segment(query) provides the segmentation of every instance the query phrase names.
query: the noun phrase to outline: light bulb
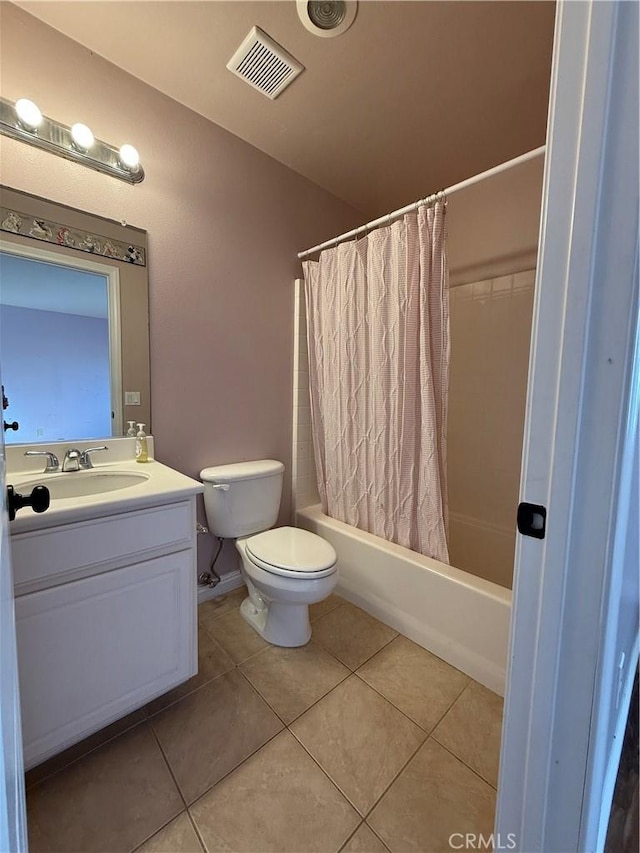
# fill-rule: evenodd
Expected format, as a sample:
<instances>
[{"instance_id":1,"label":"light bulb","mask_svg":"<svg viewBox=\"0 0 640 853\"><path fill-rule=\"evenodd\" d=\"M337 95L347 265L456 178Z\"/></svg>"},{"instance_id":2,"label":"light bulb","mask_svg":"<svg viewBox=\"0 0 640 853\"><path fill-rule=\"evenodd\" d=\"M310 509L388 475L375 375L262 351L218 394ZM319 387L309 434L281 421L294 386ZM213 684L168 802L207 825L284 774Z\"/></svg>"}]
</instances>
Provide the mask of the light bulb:
<instances>
[{"instance_id":1,"label":"light bulb","mask_svg":"<svg viewBox=\"0 0 640 853\"><path fill-rule=\"evenodd\" d=\"M139 164L139 154L133 145L125 144L119 149L119 157L123 166L130 170L136 170Z\"/></svg>"},{"instance_id":2,"label":"light bulb","mask_svg":"<svg viewBox=\"0 0 640 853\"><path fill-rule=\"evenodd\" d=\"M41 112L35 103L30 100L25 98L21 98L16 103L15 107L17 115L22 125L34 132L42 122L43 117Z\"/></svg>"},{"instance_id":3,"label":"light bulb","mask_svg":"<svg viewBox=\"0 0 640 853\"><path fill-rule=\"evenodd\" d=\"M71 129L71 134L73 141L78 148L83 151L86 151L91 148L95 140L92 131L85 125L81 123L75 123Z\"/></svg>"}]
</instances>

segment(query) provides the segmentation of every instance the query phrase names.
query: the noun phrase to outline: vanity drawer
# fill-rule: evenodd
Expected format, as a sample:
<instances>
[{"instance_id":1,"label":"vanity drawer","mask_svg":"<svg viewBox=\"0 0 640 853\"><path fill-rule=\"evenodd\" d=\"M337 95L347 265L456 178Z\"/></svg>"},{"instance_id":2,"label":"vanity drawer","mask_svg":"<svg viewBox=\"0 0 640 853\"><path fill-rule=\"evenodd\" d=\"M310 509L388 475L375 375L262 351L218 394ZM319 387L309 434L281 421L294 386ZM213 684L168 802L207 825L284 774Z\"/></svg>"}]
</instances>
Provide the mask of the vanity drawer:
<instances>
[{"instance_id":1,"label":"vanity drawer","mask_svg":"<svg viewBox=\"0 0 640 853\"><path fill-rule=\"evenodd\" d=\"M113 569L122 565L173 551L194 547L195 532L195 500L176 503L15 535L11 539L15 595L22 595L33 591Z\"/></svg>"}]
</instances>

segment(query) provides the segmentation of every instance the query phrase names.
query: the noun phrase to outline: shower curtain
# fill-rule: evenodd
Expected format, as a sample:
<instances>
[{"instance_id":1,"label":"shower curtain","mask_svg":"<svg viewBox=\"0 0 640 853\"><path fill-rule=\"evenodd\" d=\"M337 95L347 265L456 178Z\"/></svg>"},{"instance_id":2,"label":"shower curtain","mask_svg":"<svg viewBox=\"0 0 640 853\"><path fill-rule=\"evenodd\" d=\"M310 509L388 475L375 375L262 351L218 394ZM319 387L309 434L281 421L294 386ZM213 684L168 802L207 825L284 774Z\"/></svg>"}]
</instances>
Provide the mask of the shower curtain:
<instances>
[{"instance_id":1,"label":"shower curtain","mask_svg":"<svg viewBox=\"0 0 640 853\"><path fill-rule=\"evenodd\" d=\"M446 432L449 359L449 310L444 201L423 207L357 241L345 243L321 253L319 261L304 263L313 441L319 492L325 514L448 564L447 536Z\"/></svg>"}]
</instances>

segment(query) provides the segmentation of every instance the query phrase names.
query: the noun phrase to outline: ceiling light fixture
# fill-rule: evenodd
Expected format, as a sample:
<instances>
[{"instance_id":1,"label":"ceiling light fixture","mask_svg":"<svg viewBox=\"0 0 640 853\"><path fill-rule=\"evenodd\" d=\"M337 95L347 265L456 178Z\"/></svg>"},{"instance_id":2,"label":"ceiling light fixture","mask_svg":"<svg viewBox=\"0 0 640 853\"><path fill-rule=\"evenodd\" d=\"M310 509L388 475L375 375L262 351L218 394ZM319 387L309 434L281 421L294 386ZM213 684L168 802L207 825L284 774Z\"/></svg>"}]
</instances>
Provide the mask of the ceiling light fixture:
<instances>
[{"instance_id":1,"label":"ceiling light fixture","mask_svg":"<svg viewBox=\"0 0 640 853\"><path fill-rule=\"evenodd\" d=\"M118 148L95 138L91 130L83 123L76 123L71 128L44 115L32 101L22 98L15 103L4 98L0 98L0 133L93 169L133 184L141 182L145 176L137 150L131 145L127 144Z\"/></svg>"},{"instance_id":2,"label":"ceiling light fixture","mask_svg":"<svg viewBox=\"0 0 640 853\"><path fill-rule=\"evenodd\" d=\"M298 16L307 30L322 38L332 38L342 34L350 27L356 17L357 9L357 0L296 0Z\"/></svg>"}]
</instances>

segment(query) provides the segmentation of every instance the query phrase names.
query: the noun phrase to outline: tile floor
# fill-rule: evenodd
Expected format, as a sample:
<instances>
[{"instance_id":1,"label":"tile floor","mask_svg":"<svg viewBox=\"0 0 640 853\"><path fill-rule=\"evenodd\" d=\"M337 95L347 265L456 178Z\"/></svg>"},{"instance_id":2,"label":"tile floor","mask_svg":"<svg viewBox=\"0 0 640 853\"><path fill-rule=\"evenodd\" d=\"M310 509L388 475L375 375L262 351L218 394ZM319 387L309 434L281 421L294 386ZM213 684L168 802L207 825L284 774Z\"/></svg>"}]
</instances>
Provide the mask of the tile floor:
<instances>
[{"instance_id":1,"label":"tile floor","mask_svg":"<svg viewBox=\"0 0 640 853\"><path fill-rule=\"evenodd\" d=\"M492 832L503 701L499 697L369 615L335 595L312 608L313 640L303 649L283 649L267 645L239 616L243 589L199 607L199 674L183 685L26 774L30 851L129 853L202 853L206 851L360 853L448 850L451 833Z\"/></svg>"}]
</instances>

